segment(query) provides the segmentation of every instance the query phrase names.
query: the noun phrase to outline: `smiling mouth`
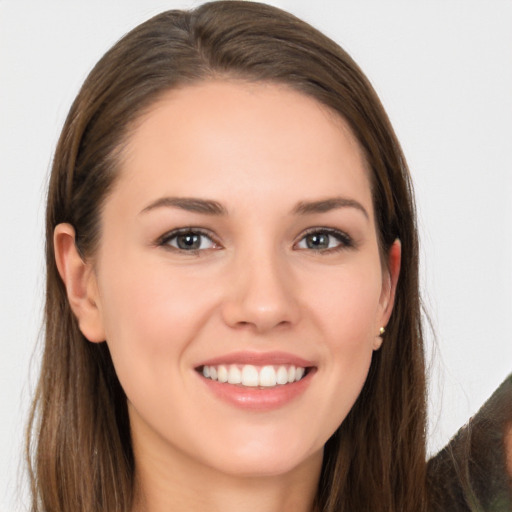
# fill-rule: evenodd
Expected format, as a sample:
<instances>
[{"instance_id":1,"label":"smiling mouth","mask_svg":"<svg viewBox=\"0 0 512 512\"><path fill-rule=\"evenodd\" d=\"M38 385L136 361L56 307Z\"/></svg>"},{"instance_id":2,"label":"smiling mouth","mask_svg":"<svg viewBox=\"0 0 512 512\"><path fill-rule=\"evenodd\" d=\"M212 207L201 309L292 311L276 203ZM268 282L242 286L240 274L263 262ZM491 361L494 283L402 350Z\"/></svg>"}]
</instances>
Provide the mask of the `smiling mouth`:
<instances>
[{"instance_id":1,"label":"smiling mouth","mask_svg":"<svg viewBox=\"0 0 512 512\"><path fill-rule=\"evenodd\" d=\"M205 365L196 369L204 378L223 383L252 388L269 388L291 384L299 381L306 376L310 368L291 365L272 365L258 366L249 364L241 365L234 364L224 365Z\"/></svg>"}]
</instances>

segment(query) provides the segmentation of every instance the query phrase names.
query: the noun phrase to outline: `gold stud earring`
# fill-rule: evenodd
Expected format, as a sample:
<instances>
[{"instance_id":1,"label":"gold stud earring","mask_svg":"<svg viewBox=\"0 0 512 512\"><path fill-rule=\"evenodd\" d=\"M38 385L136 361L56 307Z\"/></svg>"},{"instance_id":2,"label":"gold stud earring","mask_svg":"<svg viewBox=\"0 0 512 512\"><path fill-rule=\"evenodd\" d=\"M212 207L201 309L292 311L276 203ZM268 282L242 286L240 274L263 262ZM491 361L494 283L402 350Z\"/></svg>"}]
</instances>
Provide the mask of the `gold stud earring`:
<instances>
[{"instance_id":1,"label":"gold stud earring","mask_svg":"<svg viewBox=\"0 0 512 512\"><path fill-rule=\"evenodd\" d=\"M379 332L379 336L382 337L386 331L385 327L381 326L383 327L380 327Z\"/></svg>"}]
</instances>

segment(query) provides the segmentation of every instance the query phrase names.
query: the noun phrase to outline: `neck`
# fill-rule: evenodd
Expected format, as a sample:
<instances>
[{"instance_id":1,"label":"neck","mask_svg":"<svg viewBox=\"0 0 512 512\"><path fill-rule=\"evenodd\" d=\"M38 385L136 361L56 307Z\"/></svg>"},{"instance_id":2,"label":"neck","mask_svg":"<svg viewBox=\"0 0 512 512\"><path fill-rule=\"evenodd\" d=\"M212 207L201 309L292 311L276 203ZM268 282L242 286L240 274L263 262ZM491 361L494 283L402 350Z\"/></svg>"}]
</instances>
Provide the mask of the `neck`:
<instances>
[{"instance_id":1,"label":"neck","mask_svg":"<svg viewBox=\"0 0 512 512\"><path fill-rule=\"evenodd\" d=\"M302 486L298 485L300 481L294 482L285 482L277 478L227 479L221 483L219 479L204 481L196 476L195 486L178 487L175 480L147 485L147 481L139 477L138 482L135 504L133 512L196 512L207 510L211 512L264 512L312 512L314 508L314 499L316 488L304 482Z\"/></svg>"},{"instance_id":2,"label":"neck","mask_svg":"<svg viewBox=\"0 0 512 512\"><path fill-rule=\"evenodd\" d=\"M206 466L189 459L186 454L174 452L170 454L162 450L148 451L146 446L138 453L137 446L134 442L136 466L136 481L134 505L132 512L216 512L302 512L313 512L322 461L322 453L316 453L296 467L284 474L243 476L224 473L215 468Z\"/></svg>"}]
</instances>

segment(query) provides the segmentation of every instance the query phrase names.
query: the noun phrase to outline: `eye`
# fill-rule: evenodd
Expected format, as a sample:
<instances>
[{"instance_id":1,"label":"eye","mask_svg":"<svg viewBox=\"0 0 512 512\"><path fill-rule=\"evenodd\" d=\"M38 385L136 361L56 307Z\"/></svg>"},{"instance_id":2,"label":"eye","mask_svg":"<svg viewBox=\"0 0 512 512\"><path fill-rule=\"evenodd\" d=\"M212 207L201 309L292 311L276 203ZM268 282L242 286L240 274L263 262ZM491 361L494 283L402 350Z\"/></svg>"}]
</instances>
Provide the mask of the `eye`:
<instances>
[{"instance_id":1,"label":"eye","mask_svg":"<svg viewBox=\"0 0 512 512\"><path fill-rule=\"evenodd\" d=\"M337 230L322 228L320 229L315 229L308 232L300 239L296 246L299 249L307 249L315 251L334 251L346 248L353 247L353 243L351 238L347 234Z\"/></svg>"},{"instance_id":2,"label":"eye","mask_svg":"<svg viewBox=\"0 0 512 512\"><path fill-rule=\"evenodd\" d=\"M198 229L185 228L185 229L174 230L166 234L158 241L158 245L181 251L193 252L203 250L219 248L220 246L214 241L210 235Z\"/></svg>"}]
</instances>

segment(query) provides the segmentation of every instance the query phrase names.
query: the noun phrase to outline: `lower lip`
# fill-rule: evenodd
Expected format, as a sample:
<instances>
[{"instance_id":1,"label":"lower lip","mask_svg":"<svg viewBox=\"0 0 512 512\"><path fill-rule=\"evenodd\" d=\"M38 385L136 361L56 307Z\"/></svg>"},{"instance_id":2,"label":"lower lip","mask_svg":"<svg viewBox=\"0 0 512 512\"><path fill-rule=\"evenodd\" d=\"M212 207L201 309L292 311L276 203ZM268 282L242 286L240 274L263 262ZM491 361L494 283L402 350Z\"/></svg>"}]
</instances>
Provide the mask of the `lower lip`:
<instances>
[{"instance_id":1,"label":"lower lip","mask_svg":"<svg viewBox=\"0 0 512 512\"><path fill-rule=\"evenodd\" d=\"M267 388L245 387L244 386L218 382L198 374L199 377L210 391L221 400L239 408L244 409L258 411L268 411L280 408L291 402L305 392L311 381L315 372L315 368L310 368L307 373L300 381L288 384Z\"/></svg>"}]
</instances>

